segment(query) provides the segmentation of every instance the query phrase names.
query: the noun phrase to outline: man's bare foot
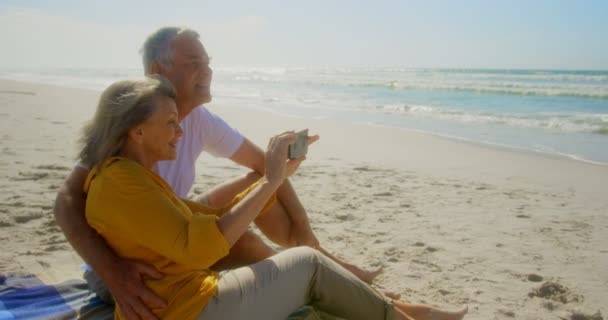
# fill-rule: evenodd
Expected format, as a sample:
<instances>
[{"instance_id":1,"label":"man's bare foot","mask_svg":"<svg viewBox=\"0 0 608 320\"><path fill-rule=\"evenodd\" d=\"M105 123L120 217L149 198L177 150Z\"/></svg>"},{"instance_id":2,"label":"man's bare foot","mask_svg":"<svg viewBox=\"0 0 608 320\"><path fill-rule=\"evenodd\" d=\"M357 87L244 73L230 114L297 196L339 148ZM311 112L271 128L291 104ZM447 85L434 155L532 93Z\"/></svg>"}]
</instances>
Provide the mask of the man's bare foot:
<instances>
[{"instance_id":1,"label":"man's bare foot","mask_svg":"<svg viewBox=\"0 0 608 320\"><path fill-rule=\"evenodd\" d=\"M395 300L399 300L401 298L401 294L396 292L390 291L383 291L384 295L389 298Z\"/></svg>"},{"instance_id":2,"label":"man's bare foot","mask_svg":"<svg viewBox=\"0 0 608 320\"><path fill-rule=\"evenodd\" d=\"M333 255L321 247L318 250L331 259L336 262L341 266L351 272L361 280L369 284L371 284L376 277L383 271L382 267L379 268L373 271L368 271L360 268L337 257Z\"/></svg>"},{"instance_id":3,"label":"man's bare foot","mask_svg":"<svg viewBox=\"0 0 608 320\"><path fill-rule=\"evenodd\" d=\"M461 320L468 311L468 307L465 306L459 310L455 311L449 311L433 308L429 309L428 316L424 317L417 318L417 319L440 320Z\"/></svg>"},{"instance_id":4,"label":"man's bare foot","mask_svg":"<svg viewBox=\"0 0 608 320\"><path fill-rule=\"evenodd\" d=\"M393 304L396 309L406 314L410 317L417 320L461 320L468 311L468 307L464 307L456 311L448 311L432 307L428 305L420 304L414 304L398 301L393 301Z\"/></svg>"},{"instance_id":5,"label":"man's bare foot","mask_svg":"<svg viewBox=\"0 0 608 320\"><path fill-rule=\"evenodd\" d=\"M359 278L361 280L369 284L371 284L376 277L383 271L383 268L381 267L373 271L370 271L362 269L354 265L348 263L344 263L342 266L349 271Z\"/></svg>"}]
</instances>

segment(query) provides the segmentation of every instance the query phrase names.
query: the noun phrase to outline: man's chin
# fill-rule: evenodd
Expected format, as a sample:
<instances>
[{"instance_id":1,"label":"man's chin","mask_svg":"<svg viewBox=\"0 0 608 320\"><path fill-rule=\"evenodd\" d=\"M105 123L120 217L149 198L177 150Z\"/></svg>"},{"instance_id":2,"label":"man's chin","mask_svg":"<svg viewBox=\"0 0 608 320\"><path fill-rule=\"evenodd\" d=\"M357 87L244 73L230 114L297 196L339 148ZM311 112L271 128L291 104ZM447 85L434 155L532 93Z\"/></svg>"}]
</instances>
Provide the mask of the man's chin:
<instances>
[{"instance_id":1,"label":"man's chin","mask_svg":"<svg viewBox=\"0 0 608 320\"><path fill-rule=\"evenodd\" d=\"M206 94L204 95L200 95L198 101L198 105L205 104L206 104L212 101L212 97L211 94Z\"/></svg>"}]
</instances>

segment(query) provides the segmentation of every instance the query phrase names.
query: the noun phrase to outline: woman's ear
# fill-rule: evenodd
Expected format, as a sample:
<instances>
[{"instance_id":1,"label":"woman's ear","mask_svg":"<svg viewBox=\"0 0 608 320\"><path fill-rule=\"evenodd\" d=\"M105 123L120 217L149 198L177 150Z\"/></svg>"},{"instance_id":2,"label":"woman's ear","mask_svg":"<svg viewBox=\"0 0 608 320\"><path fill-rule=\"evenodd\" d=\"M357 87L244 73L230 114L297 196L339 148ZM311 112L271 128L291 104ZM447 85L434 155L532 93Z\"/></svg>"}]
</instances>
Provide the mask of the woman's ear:
<instances>
[{"instance_id":1,"label":"woman's ear","mask_svg":"<svg viewBox=\"0 0 608 320\"><path fill-rule=\"evenodd\" d=\"M137 126L129 130L128 135L130 140L134 141L135 143L140 144L143 142L143 130L142 126Z\"/></svg>"}]
</instances>

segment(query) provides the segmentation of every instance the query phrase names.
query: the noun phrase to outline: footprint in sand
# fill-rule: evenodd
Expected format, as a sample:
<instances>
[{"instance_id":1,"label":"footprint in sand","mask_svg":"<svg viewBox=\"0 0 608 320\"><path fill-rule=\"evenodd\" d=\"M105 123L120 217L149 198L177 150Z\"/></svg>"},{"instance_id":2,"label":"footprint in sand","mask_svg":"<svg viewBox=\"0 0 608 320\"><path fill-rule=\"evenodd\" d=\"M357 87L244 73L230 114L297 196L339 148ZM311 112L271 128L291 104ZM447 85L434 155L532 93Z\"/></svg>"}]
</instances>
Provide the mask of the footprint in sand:
<instances>
[{"instance_id":1,"label":"footprint in sand","mask_svg":"<svg viewBox=\"0 0 608 320\"><path fill-rule=\"evenodd\" d=\"M375 197L388 197L393 196L393 193L389 192L379 192L381 193L376 193L372 195Z\"/></svg>"},{"instance_id":2,"label":"footprint in sand","mask_svg":"<svg viewBox=\"0 0 608 320\"><path fill-rule=\"evenodd\" d=\"M600 311L599 310L594 314L588 314L578 311L572 311L569 318L566 319L573 320L602 320L604 319Z\"/></svg>"},{"instance_id":3,"label":"footprint in sand","mask_svg":"<svg viewBox=\"0 0 608 320\"><path fill-rule=\"evenodd\" d=\"M543 279L543 277L537 274L530 274L527 276L527 280L533 282L541 282Z\"/></svg>"},{"instance_id":4,"label":"footprint in sand","mask_svg":"<svg viewBox=\"0 0 608 320\"><path fill-rule=\"evenodd\" d=\"M30 180L35 181L45 178L49 176L49 172L19 172L18 175L20 176L11 178L11 181L26 181Z\"/></svg>"},{"instance_id":5,"label":"footprint in sand","mask_svg":"<svg viewBox=\"0 0 608 320\"><path fill-rule=\"evenodd\" d=\"M45 248L44 251L49 252L59 251L66 250L67 248L66 246L62 245L52 245Z\"/></svg>"},{"instance_id":6,"label":"footprint in sand","mask_svg":"<svg viewBox=\"0 0 608 320\"><path fill-rule=\"evenodd\" d=\"M51 266L50 263L47 262L42 260L37 260L36 262L40 264L41 266L45 268L49 268Z\"/></svg>"},{"instance_id":7,"label":"footprint in sand","mask_svg":"<svg viewBox=\"0 0 608 320\"><path fill-rule=\"evenodd\" d=\"M2 220L1 222L0 220L0 228L10 227L14 225L14 224L8 221L6 221Z\"/></svg>"},{"instance_id":8,"label":"footprint in sand","mask_svg":"<svg viewBox=\"0 0 608 320\"><path fill-rule=\"evenodd\" d=\"M396 247L391 247L389 248L384 251L384 255L388 256L392 256L398 253L398 252Z\"/></svg>"},{"instance_id":9,"label":"footprint in sand","mask_svg":"<svg viewBox=\"0 0 608 320\"><path fill-rule=\"evenodd\" d=\"M446 296L444 295L448 295L452 293L452 292L449 291L444 289L439 289L438 291L440 294Z\"/></svg>"},{"instance_id":10,"label":"footprint in sand","mask_svg":"<svg viewBox=\"0 0 608 320\"><path fill-rule=\"evenodd\" d=\"M14 221L18 223L23 224L36 219L43 217L43 214L41 213L27 213L29 214L21 215L13 217Z\"/></svg>"},{"instance_id":11,"label":"footprint in sand","mask_svg":"<svg viewBox=\"0 0 608 320\"><path fill-rule=\"evenodd\" d=\"M7 155L17 155L16 151L15 151L12 149L7 147L2 150L2 154Z\"/></svg>"},{"instance_id":12,"label":"footprint in sand","mask_svg":"<svg viewBox=\"0 0 608 320\"><path fill-rule=\"evenodd\" d=\"M41 165L34 167L37 169L48 170L63 171L67 171L71 170L68 167L54 164L51 164L47 165Z\"/></svg>"},{"instance_id":13,"label":"footprint in sand","mask_svg":"<svg viewBox=\"0 0 608 320\"><path fill-rule=\"evenodd\" d=\"M534 289L530 292L528 294L529 297L537 297L555 301L556 302L560 302L566 304L570 302L581 302L584 300L583 296L574 293L568 288L556 282L547 281L539 287Z\"/></svg>"},{"instance_id":14,"label":"footprint in sand","mask_svg":"<svg viewBox=\"0 0 608 320\"><path fill-rule=\"evenodd\" d=\"M347 214L340 214L336 215L336 218L341 221L350 221L355 220L355 217L349 213Z\"/></svg>"},{"instance_id":15,"label":"footprint in sand","mask_svg":"<svg viewBox=\"0 0 608 320\"><path fill-rule=\"evenodd\" d=\"M65 239L66 238L59 235L53 235L47 240L43 242L43 244L48 245L54 245L66 243L68 241Z\"/></svg>"},{"instance_id":16,"label":"footprint in sand","mask_svg":"<svg viewBox=\"0 0 608 320\"><path fill-rule=\"evenodd\" d=\"M411 262L414 263L422 265L426 267L432 272L441 272L442 270L442 268L435 264L427 261L423 261L418 259L412 259Z\"/></svg>"},{"instance_id":17,"label":"footprint in sand","mask_svg":"<svg viewBox=\"0 0 608 320\"><path fill-rule=\"evenodd\" d=\"M499 309L498 312L506 316L511 318L515 318L515 314L516 315L513 311L509 310Z\"/></svg>"}]
</instances>

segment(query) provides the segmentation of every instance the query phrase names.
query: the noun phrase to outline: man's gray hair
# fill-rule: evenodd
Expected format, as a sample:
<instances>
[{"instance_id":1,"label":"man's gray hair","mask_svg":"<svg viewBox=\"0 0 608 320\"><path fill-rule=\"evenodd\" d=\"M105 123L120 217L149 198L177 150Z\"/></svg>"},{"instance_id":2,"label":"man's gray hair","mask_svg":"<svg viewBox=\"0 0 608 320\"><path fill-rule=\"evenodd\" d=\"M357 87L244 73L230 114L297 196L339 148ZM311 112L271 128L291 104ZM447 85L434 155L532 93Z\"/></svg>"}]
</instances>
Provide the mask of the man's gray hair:
<instances>
[{"instance_id":1,"label":"man's gray hair","mask_svg":"<svg viewBox=\"0 0 608 320\"><path fill-rule=\"evenodd\" d=\"M194 30L184 27L168 27L170 26L161 28L149 35L140 51L142 54L144 71L146 75L151 75L151 68L154 63L157 63L163 66L167 67L172 65L173 59L171 47L172 43L175 38L184 36L199 39L199 34Z\"/></svg>"}]
</instances>

